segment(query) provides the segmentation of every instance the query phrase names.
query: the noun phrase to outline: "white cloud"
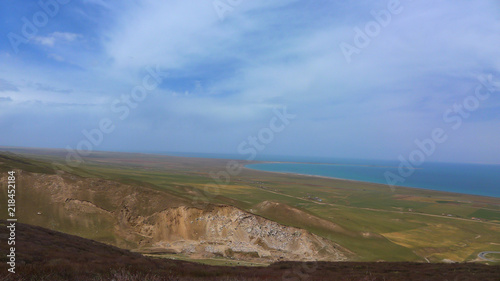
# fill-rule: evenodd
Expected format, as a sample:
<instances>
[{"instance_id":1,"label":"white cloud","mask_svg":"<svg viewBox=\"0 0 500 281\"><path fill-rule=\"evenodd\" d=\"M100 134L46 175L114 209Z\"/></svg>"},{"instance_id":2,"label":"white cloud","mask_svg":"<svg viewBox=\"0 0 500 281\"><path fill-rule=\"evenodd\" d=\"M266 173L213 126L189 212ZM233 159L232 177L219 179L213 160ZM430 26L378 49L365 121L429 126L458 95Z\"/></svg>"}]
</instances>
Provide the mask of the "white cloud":
<instances>
[{"instance_id":1,"label":"white cloud","mask_svg":"<svg viewBox=\"0 0 500 281\"><path fill-rule=\"evenodd\" d=\"M81 35L73 33L65 32L56 32L52 33L52 36L61 40L62 40L70 42L74 41L79 38L81 37Z\"/></svg>"},{"instance_id":2,"label":"white cloud","mask_svg":"<svg viewBox=\"0 0 500 281\"><path fill-rule=\"evenodd\" d=\"M67 32L54 32L46 36L37 36L32 39L38 44L50 47L53 47L56 43L67 42L72 42L82 37L81 35L73 33Z\"/></svg>"},{"instance_id":3,"label":"white cloud","mask_svg":"<svg viewBox=\"0 0 500 281\"><path fill-rule=\"evenodd\" d=\"M145 1L116 4L99 0L87 0L93 7L88 10L81 8L100 24L105 14L105 23L81 32L52 32L34 39L35 44L52 48L45 55L54 60L50 66L32 65L0 68L0 75L18 76L7 80L19 82L24 77L40 77L41 82L59 89L74 89L70 96L25 88L12 99L21 101L39 99L45 102L75 103L89 99L97 100L103 108L113 99L129 92L144 77L145 67L157 65L175 75L134 111L129 120L122 124L126 128L134 122L134 116L141 116L143 123L162 130L187 127L194 131L180 134L195 134L209 129L220 130L219 125L228 131L224 144L239 142L230 132L237 131L244 135L265 120L264 116L273 105L283 104L298 113L297 128L289 145L300 140L309 141L302 153L317 153L329 148L329 142L336 145L334 151L369 153L374 157L391 154L395 157L417 137L425 137L428 129L441 121L442 111L464 96L477 82L474 77L478 74L500 71L499 38L500 20L492 7L499 4L493 1L404 1L404 11L398 15L348 65L339 47L340 42L353 40L355 26L363 27L371 18L370 10L382 8L388 1L365 1L361 4L340 4L334 1L303 2L287 0L277 1L244 1L228 13L224 21L220 20L211 1ZM477 135L483 130L495 130L499 123L494 120L487 123L478 116ZM484 106L494 108L500 101L493 98ZM493 147L484 141L485 151ZM102 13L93 10L105 6ZM496 137L483 131L484 136ZM186 148L194 145L185 141ZM461 149L466 149L468 144L464 142ZM352 141L351 151L347 150Z\"/></svg>"},{"instance_id":4,"label":"white cloud","mask_svg":"<svg viewBox=\"0 0 500 281\"><path fill-rule=\"evenodd\" d=\"M33 40L37 43L42 45L51 47L54 46L55 40L55 38L53 37L45 37L37 36L36 38L35 36Z\"/></svg>"}]
</instances>

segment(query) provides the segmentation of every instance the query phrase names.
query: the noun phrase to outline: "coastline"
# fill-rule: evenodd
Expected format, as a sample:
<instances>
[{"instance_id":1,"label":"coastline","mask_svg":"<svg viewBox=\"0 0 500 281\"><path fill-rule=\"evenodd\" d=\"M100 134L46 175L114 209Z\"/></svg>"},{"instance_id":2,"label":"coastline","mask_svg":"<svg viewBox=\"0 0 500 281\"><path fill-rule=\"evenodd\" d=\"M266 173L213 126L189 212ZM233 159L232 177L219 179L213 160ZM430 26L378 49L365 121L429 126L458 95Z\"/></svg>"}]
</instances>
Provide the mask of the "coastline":
<instances>
[{"instance_id":1,"label":"coastline","mask_svg":"<svg viewBox=\"0 0 500 281\"><path fill-rule=\"evenodd\" d=\"M293 162L285 161L258 161L262 163L259 164L305 164L318 165L339 166L345 166L362 167L383 168L399 168L395 166L376 165L356 164L348 164L332 163L312 162L303 162L291 161ZM415 170L423 169L424 168L411 168ZM251 164L247 164L245 165L249 165Z\"/></svg>"},{"instance_id":2,"label":"coastline","mask_svg":"<svg viewBox=\"0 0 500 281\"><path fill-rule=\"evenodd\" d=\"M252 160L252 161L237 159L233 159L241 164L243 168L252 171L274 173L285 175L305 176L310 177L334 180L341 181L364 184L376 185L382 188L391 187L386 183L334 177L335 176L316 175L303 173L271 171L248 167L249 165L258 164L306 164L319 165L360 167L397 168L393 166L375 165L338 164L310 162L299 162L295 161L291 162L283 161L274 161ZM189 156L191 157L159 154L149 154L133 152L117 152L97 151L89 155L90 159L95 156L102 155L106 155L116 157L123 157L123 155L130 155L136 157L143 157L148 156L153 157L157 157L161 159L165 158L186 159L194 160L199 159L222 161L228 161L228 158L213 158ZM31 148L15 147L17 148L1 146L0 149L5 150L3 151L32 155L50 155L59 156L63 155L67 152L61 149L41 148ZM394 185L395 188L411 189L423 191L428 191L460 195L486 197L488 198L499 199L500 195L493 195L482 192L480 193L474 193L461 191L445 190L437 188L416 186L400 185ZM485 164L477 164L481 166ZM487 164L491 166L495 164ZM425 168L417 168L421 170Z\"/></svg>"},{"instance_id":3,"label":"coastline","mask_svg":"<svg viewBox=\"0 0 500 281\"><path fill-rule=\"evenodd\" d=\"M243 167L250 170L262 172L274 173L286 175L304 176L318 178L331 179L345 181L351 182L366 183L380 185L387 185L385 184L372 182L357 180L341 178L325 176L318 175L304 174L292 172L287 172L269 171L251 168L247 167L247 165L253 165L251 164L247 164L243 166ZM290 162L266 162L264 163L258 163L261 164L265 164L284 163L292 163ZM310 164L308 163L299 163L302 164Z\"/></svg>"},{"instance_id":4,"label":"coastline","mask_svg":"<svg viewBox=\"0 0 500 281\"><path fill-rule=\"evenodd\" d=\"M378 185L376 186L391 188L391 186L385 183L382 183L366 181L350 179L319 175L305 174L293 172L288 172L270 171L258 169L247 167L248 165L252 165L257 163L251 163L243 165L244 168L249 170L261 172L274 173L284 175L304 176L309 177L343 181L363 184ZM486 197L490 198L499 199L500 196L496 196L480 194L468 193L453 191L441 190L429 188L398 185L394 185L394 188L412 189L415 190L445 193L457 195L473 196ZM292 162L260 162L259 164L296 164L310 164L312 163ZM353 166L362 166L360 165L350 165ZM363 166L368 167L368 164ZM321 162L317 164L322 164ZM337 165L342 165L341 163Z\"/></svg>"}]
</instances>

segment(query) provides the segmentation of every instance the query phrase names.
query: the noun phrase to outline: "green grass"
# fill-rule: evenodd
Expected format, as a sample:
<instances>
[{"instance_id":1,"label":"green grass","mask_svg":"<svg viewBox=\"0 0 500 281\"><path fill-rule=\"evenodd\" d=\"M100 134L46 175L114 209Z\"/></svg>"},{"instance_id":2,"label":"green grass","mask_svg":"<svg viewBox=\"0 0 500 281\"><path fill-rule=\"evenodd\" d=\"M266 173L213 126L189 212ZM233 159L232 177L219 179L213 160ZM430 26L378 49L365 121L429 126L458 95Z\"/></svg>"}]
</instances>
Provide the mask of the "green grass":
<instances>
[{"instance_id":1,"label":"green grass","mask_svg":"<svg viewBox=\"0 0 500 281\"><path fill-rule=\"evenodd\" d=\"M354 253L353 259L363 261L385 260L390 261L424 261L427 257L433 261L448 259L459 261L473 260L479 251L500 251L500 198L494 198L409 188L399 188L394 192L384 185L302 176L271 173L245 169L239 174L232 177L229 184L221 186L217 194L208 194L207 201L235 206L286 225L303 228L337 243ZM209 172L225 171L226 160L184 158L164 156L98 152L85 159L85 164L74 169L50 163L64 163L61 152L31 151L21 157L7 153L0 154L0 170L5 171L14 167L32 172L53 174L58 168L83 177L101 178L167 192L189 202L193 201L193 194L204 195L204 185L216 183L209 177ZM287 208L294 208L306 214L331 222L341 227L345 231L337 232L306 219L291 216ZM264 201L280 203L284 209L270 212L260 212L257 207ZM83 233L99 239L113 239L104 234ZM322 198L322 202L313 201L310 196ZM29 211L36 212L36 207L28 207ZM36 206L36 199L28 199ZM106 202L99 202L104 207ZM485 221L471 220L477 218ZM33 220L41 219L35 216Z\"/></svg>"},{"instance_id":2,"label":"green grass","mask_svg":"<svg viewBox=\"0 0 500 281\"><path fill-rule=\"evenodd\" d=\"M470 214L470 216L483 219L491 220L495 220L500 221L500 212L498 211L488 210L484 209L480 209Z\"/></svg>"},{"instance_id":3,"label":"green grass","mask_svg":"<svg viewBox=\"0 0 500 281\"><path fill-rule=\"evenodd\" d=\"M486 257L490 259L494 260L498 262L500 262L500 254L496 253L490 253L492 254L488 254Z\"/></svg>"}]
</instances>

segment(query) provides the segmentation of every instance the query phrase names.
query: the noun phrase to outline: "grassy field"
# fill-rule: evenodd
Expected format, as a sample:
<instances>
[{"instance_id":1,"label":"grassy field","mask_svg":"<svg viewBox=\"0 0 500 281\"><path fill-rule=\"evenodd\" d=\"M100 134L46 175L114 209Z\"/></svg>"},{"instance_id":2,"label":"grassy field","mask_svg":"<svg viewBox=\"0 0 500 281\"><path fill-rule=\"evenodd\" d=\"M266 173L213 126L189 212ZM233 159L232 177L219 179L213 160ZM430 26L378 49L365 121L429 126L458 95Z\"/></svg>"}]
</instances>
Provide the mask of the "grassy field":
<instances>
[{"instance_id":1,"label":"grassy field","mask_svg":"<svg viewBox=\"0 0 500 281\"><path fill-rule=\"evenodd\" d=\"M500 266L490 266L473 263L440 264L430 263L414 263L402 262L396 263L364 262L277 262L265 267L238 261L225 261L216 259L200 260L196 263L180 260L178 256L173 257L168 255L163 258L156 258L142 255L94 241L36 226L19 223L15 226L17 231L16 244L16 259L19 263L16 267L16 274L8 273L7 256L0 257L0 279L5 281L42 280L61 281L71 280L90 281L113 280L211 280L215 281L226 280L250 281L261 280L401 280L429 281L458 280L498 280ZM0 220L0 236L8 235L6 225L8 221ZM5 254L9 251L7 243L0 243L0 251Z\"/></svg>"},{"instance_id":2,"label":"grassy field","mask_svg":"<svg viewBox=\"0 0 500 281\"><path fill-rule=\"evenodd\" d=\"M207 202L232 205L283 224L303 228L338 243L352 252L352 259L358 261L423 261L438 262L447 261L475 261L478 253L484 251L500 251L500 198L487 197L408 188L397 188L394 192L384 185L315 177L264 172L244 168L226 178L214 179L211 175L228 172L228 160L216 159L186 158L156 155L96 152L85 158L85 162L74 168L64 164L65 151L9 149L31 159L23 162L0 163L1 172L10 169L9 165L32 172L53 173L62 170L84 177L101 178L127 183L131 183L167 191L196 204ZM236 161L241 165L249 163L245 161Z\"/></svg>"}]
</instances>

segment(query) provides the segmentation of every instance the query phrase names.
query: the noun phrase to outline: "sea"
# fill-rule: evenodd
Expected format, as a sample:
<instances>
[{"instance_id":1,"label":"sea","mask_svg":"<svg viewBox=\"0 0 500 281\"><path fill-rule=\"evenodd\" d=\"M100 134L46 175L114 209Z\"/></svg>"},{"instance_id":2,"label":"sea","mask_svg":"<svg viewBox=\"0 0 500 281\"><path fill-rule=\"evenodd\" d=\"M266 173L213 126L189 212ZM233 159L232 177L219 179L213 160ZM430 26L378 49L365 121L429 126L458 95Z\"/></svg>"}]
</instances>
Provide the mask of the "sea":
<instances>
[{"instance_id":1,"label":"sea","mask_svg":"<svg viewBox=\"0 0 500 281\"><path fill-rule=\"evenodd\" d=\"M410 169L406 166L401 169L401 161L332 158L295 156L266 156L260 155L254 160L270 162L244 165L247 168L270 172L277 172L319 176L367 182L384 184L388 184L388 178L394 186L400 186L434 190L494 197L500 197L500 165L484 164L456 163L426 162ZM155 153L176 156L227 159L241 159L242 155L231 154L188 153L157 152Z\"/></svg>"},{"instance_id":2,"label":"sea","mask_svg":"<svg viewBox=\"0 0 500 281\"><path fill-rule=\"evenodd\" d=\"M400 167L401 162L394 161L356 160L349 160L348 162L326 163L273 163L251 164L245 166L249 168L263 171L289 173L320 176L384 184L390 183L395 186L401 186L477 195L496 197L500 197L500 165L476 164L450 163L424 163L417 167L411 168L407 166Z\"/></svg>"}]
</instances>

